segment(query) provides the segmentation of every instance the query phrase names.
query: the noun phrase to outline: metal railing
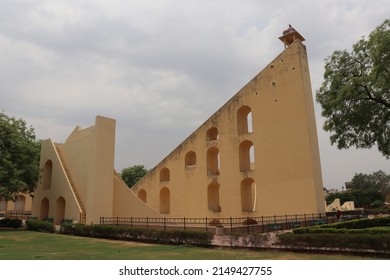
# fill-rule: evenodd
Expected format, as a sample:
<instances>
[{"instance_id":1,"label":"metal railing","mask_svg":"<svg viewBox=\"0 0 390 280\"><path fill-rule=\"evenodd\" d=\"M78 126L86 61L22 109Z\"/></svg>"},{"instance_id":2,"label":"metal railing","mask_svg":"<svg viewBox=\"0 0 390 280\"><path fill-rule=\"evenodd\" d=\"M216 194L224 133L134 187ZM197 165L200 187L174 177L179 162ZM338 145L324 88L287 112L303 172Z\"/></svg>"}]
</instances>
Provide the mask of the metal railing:
<instances>
[{"instance_id":1,"label":"metal railing","mask_svg":"<svg viewBox=\"0 0 390 280\"><path fill-rule=\"evenodd\" d=\"M254 217L245 217L211 218L207 217L201 218L168 218L128 217L100 217L100 225L109 225L152 228L167 230L171 230L176 229L185 230L189 229L194 230L198 230L215 231L215 227L222 227L225 233L233 232L250 234L256 232L266 232L283 230L287 230L299 227L305 227L309 226L336 222L336 218L325 213L311 214L281 215Z\"/></svg>"},{"instance_id":2,"label":"metal railing","mask_svg":"<svg viewBox=\"0 0 390 280\"><path fill-rule=\"evenodd\" d=\"M26 220L30 218L32 214L31 211L15 210L9 210L4 212L4 218L15 219L17 219Z\"/></svg>"}]
</instances>

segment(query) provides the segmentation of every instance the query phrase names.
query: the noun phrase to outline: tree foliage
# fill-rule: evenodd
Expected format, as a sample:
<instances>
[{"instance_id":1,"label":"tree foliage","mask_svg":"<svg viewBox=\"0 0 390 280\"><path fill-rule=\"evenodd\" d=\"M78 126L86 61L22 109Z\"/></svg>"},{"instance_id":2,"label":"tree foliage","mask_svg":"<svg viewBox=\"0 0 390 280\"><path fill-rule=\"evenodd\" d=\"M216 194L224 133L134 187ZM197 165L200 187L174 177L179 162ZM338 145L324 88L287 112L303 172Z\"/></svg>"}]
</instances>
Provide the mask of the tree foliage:
<instances>
[{"instance_id":1,"label":"tree foliage","mask_svg":"<svg viewBox=\"0 0 390 280\"><path fill-rule=\"evenodd\" d=\"M368 38L363 38L353 45L351 52L338 50L325 60L324 82L316 94L317 101L322 105L322 114L326 119L324 125L325 130L331 132L330 140L332 144L336 143L339 150L354 146L358 148L370 148L376 144L379 151L388 158L390 157L390 20L386 19L382 24L369 34Z\"/></svg>"},{"instance_id":2,"label":"tree foliage","mask_svg":"<svg viewBox=\"0 0 390 280\"><path fill-rule=\"evenodd\" d=\"M128 186L130 188L136 184L141 178L145 176L148 171L149 170L145 169L144 165L136 165L126 168L124 168L120 173L120 175L122 179Z\"/></svg>"},{"instance_id":3,"label":"tree foliage","mask_svg":"<svg viewBox=\"0 0 390 280\"><path fill-rule=\"evenodd\" d=\"M32 193L35 189L39 174L40 142L36 140L36 139L33 127L28 127L26 123L23 119L16 119L12 117L9 117L3 113L0 113L0 195L8 199L15 199L17 194L21 192L28 193Z\"/></svg>"},{"instance_id":4,"label":"tree foliage","mask_svg":"<svg viewBox=\"0 0 390 280\"><path fill-rule=\"evenodd\" d=\"M341 204L347 201L354 201L356 207L363 207L367 208L371 206L375 202L376 206L382 201L382 205L386 194L390 192L390 176L384 172L380 170L371 174L357 173L354 176L351 181L351 189L344 192L335 193L330 195L326 198L328 204L334 201L334 199L339 198Z\"/></svg>"}]
</instances>

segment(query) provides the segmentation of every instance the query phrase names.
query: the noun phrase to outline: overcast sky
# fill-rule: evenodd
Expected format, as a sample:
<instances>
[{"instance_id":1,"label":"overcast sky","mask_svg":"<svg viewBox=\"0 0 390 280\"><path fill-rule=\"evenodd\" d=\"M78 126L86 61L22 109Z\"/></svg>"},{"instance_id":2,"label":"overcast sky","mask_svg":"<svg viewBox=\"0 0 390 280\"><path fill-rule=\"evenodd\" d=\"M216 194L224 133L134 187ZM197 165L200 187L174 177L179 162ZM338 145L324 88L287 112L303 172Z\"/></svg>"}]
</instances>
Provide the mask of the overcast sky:
<instances>
[{"instance_id":1,"label":"overcast sky","mask_svg":"<svg viewBox=\"0 0 390 280\"><path fill-rule=\"evenodd\" d=\"M0 110L11 116L24 119L34 128L39 139L51 138L56 142L63 142L77 124L84 128L93 125L96 114L116 119L116 159L115 168L119 171L126 167L141 163L151 169L168 154L283 50L283 44L277 39L291 23L306 39L312 83L313 95L322 82L325 58L338 49L350 49L355 42L368 34L390 16L390 0L344 0L246 1L158 0L153 1L109 0L69 0L65 1L41 0L0 0ZM370 150L340 150L330 145L328 133L322 130L321 107L315 104L324 186L328 188L339 188L357 172L369 173L380 170L390 173L390 163L374 148Z\"/></svg>"}]
</instances>

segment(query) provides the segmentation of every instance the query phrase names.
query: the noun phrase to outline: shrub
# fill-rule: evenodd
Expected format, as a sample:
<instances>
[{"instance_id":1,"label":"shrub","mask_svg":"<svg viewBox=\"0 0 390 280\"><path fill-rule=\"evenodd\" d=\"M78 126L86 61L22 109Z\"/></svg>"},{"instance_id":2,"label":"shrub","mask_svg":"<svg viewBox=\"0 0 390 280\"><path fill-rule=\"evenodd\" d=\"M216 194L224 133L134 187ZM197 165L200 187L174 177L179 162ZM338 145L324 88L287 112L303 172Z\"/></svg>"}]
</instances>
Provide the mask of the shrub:
<instances>
[{"instance_id":1,"label":"shrub","mask_svg":"<svg viewBox=\"0 0 390 280\"><path fill-rule=\"evenodd\" d=\"M188 244L206 246L211 245L213 234L210 232L173 230L169 231L164 231L153 229L119 226L100 225L62 224L60 233L81 236L100 238L119 240L144 241L168 244Z\"/></svg>"},{"instance_id":2,"label":"shrub","mask_svg":"<svg viewBox=\"0 0 390 280\"><path fill-rule=\"evenodd\" d=\"M289 233L285 233L277 236L278 240L277 244L290 248L320 248L343 249L355 249L359 250L363 249L367 250L384 251L390 251L390 234L383 234L379 235L375 234L351 234L347 233L343 234L321 233L314 234L310 233L295 234Z\"/></svg>"},{"instance_id":3,"label":"shrub","mask_svg":"<svg viewBox=\"0 0 390 280\"><path fill-rule=\"evenodd\" d=\"M0 221L0 227L7 227L17 229L15 228L20 228L22 225L22 220L18 219L12 219L6 218L1 220Z\"/></svg>"},{"instance_id":4,"label":"shrub","mask_svg":"<svg viewBox=\"0 0 390 280\"><path fill-rule=\"evenodd\" d=\"M258 224L257 221L252 218L249 218L245 219L245 221L241 224L246 225L251 225Z\"/></svg>"},{"instance_id":5,"label":"shrub","mask_svg":"<svg viewBox=\"0 0 390 280\"><path fill-rule=\"evenodd\" d=\"M217 219L213 219L207 224L210 226L219 226L223 224Z\"/></svg>"},{"instance_id":6,"label":"shrub","mask_svg":"<svg viewBox=\"0 0 390 280\"><path fill-rule=\"evenodd\" d=\"M29 220L26 220L27 230L41 232L54 233L55 231L55 226L51 222L35 220Z\"/></svg>"},{"instance_id":7,"label":"shrub","mask_svg":"<svg viewBox=\"0 0 390 280\"><path fill-rule=\"evenodd\" d=\"M356 229L360 229L373 227L382 226L390 226L390 216L385 216L387 217L380 217L372 219L364 218L366 219L361 219L353 220L342 222L319 226L322 228L337 228Z\"/></svg>"}]
</instances>

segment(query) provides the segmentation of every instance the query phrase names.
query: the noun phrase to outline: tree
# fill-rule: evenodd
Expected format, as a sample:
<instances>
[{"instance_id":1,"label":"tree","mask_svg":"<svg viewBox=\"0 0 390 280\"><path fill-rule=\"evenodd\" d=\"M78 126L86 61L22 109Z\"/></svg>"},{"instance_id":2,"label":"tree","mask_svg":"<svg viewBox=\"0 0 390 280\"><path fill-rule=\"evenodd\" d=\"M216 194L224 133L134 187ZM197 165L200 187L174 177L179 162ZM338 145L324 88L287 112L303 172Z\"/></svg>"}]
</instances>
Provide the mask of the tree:
<instances>
[{"instance_id":1,"label":"tree","mask_svg":"<svg viewBox=\"0 0 390 280\"><path fill-rule=\"evenodd\" d=\"M382 24L369 34L368 38L363 38L353 45L352 52L338 50L325 60L324 82L316 94L316 98L322 107L322 115L326 118L323 130L331 132L330 140L332 144L337 144L338 149L344 149L354 146L358 148L370 148L376 144L379 151L388 158L390 157L390 20L386 19Z\"/></svg>"},{"instance_id":2,"label":"tree","mask_svg":"<svg viewBox=\"0 0 390 280\"><path fill-rule=\"evenodd\" d=\"M388 193L390 192L390 175L386 174L384 171L380 170L378 171L371 173L373 174L356 173L352 179L351 184L352 191L353 190L374 190L379 192L384 196Z\"/></svg>"},{"instance_id":3,"label":"tree","mask_svg":"<svg viewBox=\"0 0 390 280\"><path fill-rule=\"evenodd\" d=\"M40 142L36 140L36 139L33 127L27 127L26 122L22 119L16 119L13 117L9 117L3 113L0 113L0 196L4 197L9 200L14 200L18 193L32 193L35 189L39 174Z\"/></svg>"},{"instance_id":4,"label":"tree","mask_svg":"<svg viewBox=\"0 0 390 280\"><path fill-rule=\"evenodd\" d=\"M335 200L333 199L339 198L342 205L346 201L354 201L356 207L362 207L367 208L374 205L379 205L381 201L384 204L384 199L386 194L390 192L390 175L380 170L371 174L357 173L354 176L351 181L351 188L350 190L329 195L326 199L327 203L329 204Z\"/></svg>"},{"instance_id":5,"label":"tree","mask_svg":"<svg viewBox=\"0 0 390 280\"><path fill-rule=\"evenodd\" d=\"M149 170L145 169L144 165L136 165L126 168L124 168L120 173L120 175L122 179L128 186L130 188L136 184L141 178L145 176L148 171Z\"/></svg>"}]
</instances>

